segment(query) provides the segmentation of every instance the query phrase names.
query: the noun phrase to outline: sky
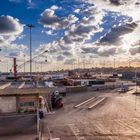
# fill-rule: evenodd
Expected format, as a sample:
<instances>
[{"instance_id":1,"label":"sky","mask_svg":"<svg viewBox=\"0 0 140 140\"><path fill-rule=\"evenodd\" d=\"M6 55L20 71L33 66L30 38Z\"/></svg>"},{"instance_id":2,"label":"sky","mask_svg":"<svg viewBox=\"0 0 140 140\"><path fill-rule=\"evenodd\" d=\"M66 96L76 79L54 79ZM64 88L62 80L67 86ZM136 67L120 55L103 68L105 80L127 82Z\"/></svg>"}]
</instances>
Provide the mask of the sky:
<instances>
[{"instance_id":1,"label":"sky","mask_svg":"<svg viewBox=\"0 0 140 140\"><path fill-rule=\"evenodd\" d=\"M33 65L33 71L39 71L54 70L66 68L71 68L82 67L83 63L85 63L86 67L105 66L113 66L114 58L117 66L123 66L128 65L128 60L131 60L131 65L138 66L140 57L139 56L140 25L140 0L0 0L0 49L1 47L0 56L0 71L8 71L12 66L12 58L16 57L17 59L19 70L23 71L23 67L19 66L25 61L29 61L29 28L25 25L32 24L35 26L32 30L32 43ZM29 65L27 62L26 67L26 71L29 71Z\"/></svg>"}]
</instances>

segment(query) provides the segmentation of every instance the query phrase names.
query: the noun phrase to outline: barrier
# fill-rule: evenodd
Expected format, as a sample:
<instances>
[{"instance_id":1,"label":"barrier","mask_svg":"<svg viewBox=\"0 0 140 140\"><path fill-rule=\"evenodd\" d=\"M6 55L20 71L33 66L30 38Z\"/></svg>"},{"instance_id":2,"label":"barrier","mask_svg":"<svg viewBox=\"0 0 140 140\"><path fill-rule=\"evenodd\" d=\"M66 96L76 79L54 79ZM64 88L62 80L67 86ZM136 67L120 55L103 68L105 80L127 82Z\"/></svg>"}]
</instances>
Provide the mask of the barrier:
<instances>
[{"instance_id":1,"label":"barrier","mask_svg":"<svg viewBox=\"0 0 140 140\"><path fill-rule=\"evenodd\" d=\"M71 87L66 87L66 93L74 93L83 92L87 91L87 87L85 86L69 86Z\"/></svg>"}]
</instances>

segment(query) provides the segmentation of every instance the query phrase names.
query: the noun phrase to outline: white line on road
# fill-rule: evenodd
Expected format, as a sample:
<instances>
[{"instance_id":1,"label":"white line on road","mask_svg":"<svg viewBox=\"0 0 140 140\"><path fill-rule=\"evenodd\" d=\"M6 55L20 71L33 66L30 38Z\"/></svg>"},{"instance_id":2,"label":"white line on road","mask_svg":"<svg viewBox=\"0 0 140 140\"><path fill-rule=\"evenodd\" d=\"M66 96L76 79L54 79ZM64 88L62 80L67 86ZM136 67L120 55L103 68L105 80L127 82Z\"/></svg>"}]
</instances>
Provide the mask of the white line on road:
<instances>
[{"instance_id":1,"label":"white line on road","mask_svg":"<svg viewBox=\"0 0 140 140\"><path fill-rule=\"evenodd\" d=\"M135 128L136 127L132 125L136 125L134 124L130 125L128 121L128 123L124 121L120 120L116 123L118 123L124 127L124 128L128 128L129 129L133 132L133 131L137 133L140 133L140 131Z\"/></svg>"},{"instance_id":2,"label":"white line on road","mask_svg":"<svg viewBox=\"0 0 140 140\"><path fill-rule=\"evenodd\" d=\"M85 104L89 102L95 98L96 97L93 97L89 99L73 107L75 107L76 108Z\"/></svg>"},{"instance_id":3,"label":"white line on road","mask_svg":"<svg viewBox=\"0 0 140 140\"><path fill-rule=\"evenodd\" d=\"M74 125L76 124L68 124L68 125L74 134L77 140L85 140L87 139L83 136L79 136L82 134L80 134L80 130Z\"/></svg>"},{"instance_id":4,"label":"white line on road","mask_svg":"<svg viewBox=\"0 0 140 140\"><path fill-rule=\"evenodd\" d=\"M107 98L105 97L103 97L103 98L99 100L87 108L90 109L91 109L102 102Z\"/></svg>"},{"instance_id":5,"label":"white line on road","mask_svg":"<svg viewBox=\"0 0 140 140\"><path fill-rule=\"evenodd\" d=\"M5 84L1 86L0 85L0 89L5 89L5 88L10 86L12 82L10 82Z\"/></svg>"},{"instance_id":6,"label":"white line on road","mask_svg":"<svg viewBox=\"0 0 140 140\"><path fill-rule=\"evenodd\" d=\"M110 134L110 133L107 128L103 128L105 127L100 123L98 121L97 125L94 124L97 129L96 132L98 129L100 134L101 133L105 135ZM112 136L108 136L110 140L113 140Z\"/></svg>"},{"instance_id":7,"label":"white line on road","mask_svg":"<svg viewBox=\"0 0 140 140\"><path fill-rule=\"evenodd\" d=\"M20 89L24 87L25 83L24 81L18 88Z\"/></svg>"}]
</instances>

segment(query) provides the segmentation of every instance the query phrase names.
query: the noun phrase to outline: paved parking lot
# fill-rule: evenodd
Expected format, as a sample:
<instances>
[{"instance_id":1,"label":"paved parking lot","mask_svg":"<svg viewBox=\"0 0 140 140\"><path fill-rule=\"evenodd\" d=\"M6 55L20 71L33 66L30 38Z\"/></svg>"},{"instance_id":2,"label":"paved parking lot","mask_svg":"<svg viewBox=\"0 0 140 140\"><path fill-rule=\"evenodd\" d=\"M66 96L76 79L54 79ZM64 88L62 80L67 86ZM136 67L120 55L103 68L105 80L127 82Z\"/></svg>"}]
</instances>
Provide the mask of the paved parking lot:
<instances>
[{"instance_id":1,"label":"paved parking lot","mask_svg":"<svg viewBox=\"0 0 140 140\"><path fill-rule=\"evenodd\" d=\"M137 97L137 102L134 101L136 101L136 97L130 93L124 94L120 94L115 90L107 90L109 91L95 92L89 92L77 94L70 95L65 98L64 101L64 108L55 111L55 114L49 115L46 116L44 122L45 123L44 127L45 135L49 137L49 133L48 128L49 126L50 133L54 138L57 137L61 138L61 140L139 140L140 138L140 97ZM91 100L91 101L76 108L74 108L74 106L92 97L96 97L96 100ZM98 98L104 98L105 96L105 100L104 100L89 110L88 107L94 104L100 99Z\"/></svg>"}]
</instances>

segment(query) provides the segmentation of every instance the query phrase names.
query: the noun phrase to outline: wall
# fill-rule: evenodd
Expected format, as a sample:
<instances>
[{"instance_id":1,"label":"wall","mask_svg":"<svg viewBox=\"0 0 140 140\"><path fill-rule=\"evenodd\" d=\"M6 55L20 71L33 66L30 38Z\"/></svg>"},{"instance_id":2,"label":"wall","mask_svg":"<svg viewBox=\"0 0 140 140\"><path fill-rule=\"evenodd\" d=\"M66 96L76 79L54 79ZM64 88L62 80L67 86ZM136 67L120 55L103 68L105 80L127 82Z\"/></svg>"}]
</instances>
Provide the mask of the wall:
<instances>
[{"instance_id":1,"label":"wall","mask_svg":"<svg viewBox=\"0 0 140 140\"><path fill-rule=\"evenodd\" d=\"M71 87L66 87L66 93L72 93L83 92L87 91L87 87L85 86L69 86Z\"/></svg>"},{"instance_id":2,"label":"wall","mask_svg":"<svg viewBox=\"0 0 140 140\"><path fill-rule=\"evenodd\" d=\"M9 113L16 112L16 97L0 97L0 113Z\"/></svg>"}]
</instances>

